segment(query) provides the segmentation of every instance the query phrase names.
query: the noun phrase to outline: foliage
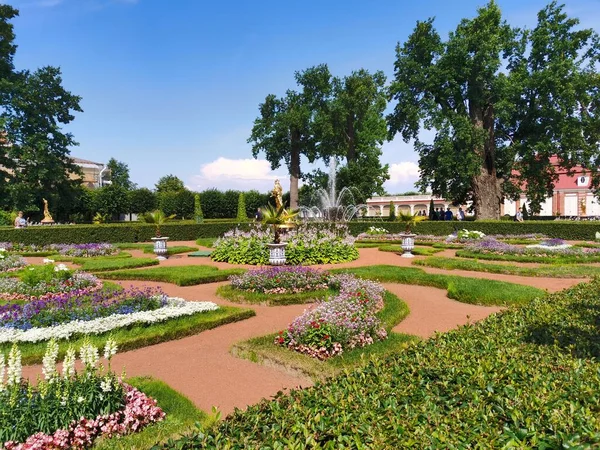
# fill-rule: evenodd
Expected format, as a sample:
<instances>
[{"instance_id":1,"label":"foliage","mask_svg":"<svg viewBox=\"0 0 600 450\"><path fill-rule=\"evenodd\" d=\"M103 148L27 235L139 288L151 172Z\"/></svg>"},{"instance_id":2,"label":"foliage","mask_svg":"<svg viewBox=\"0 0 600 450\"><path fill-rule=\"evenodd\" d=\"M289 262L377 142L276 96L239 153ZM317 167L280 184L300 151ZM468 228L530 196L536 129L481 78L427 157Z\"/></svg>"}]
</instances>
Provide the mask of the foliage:
<instances>
[{"instance_id":1,"label":"foliage","mask_svg":"<svg viewBox=\"0 0 600 450\"><path fill-rule=\"evenodd\" d=\"M527 304L537 297L546 297L546 292L540 289L517 284L493 280L428 273L420 269L385 265L373 265L375 266L331 270L332 273L350 273L363 278L383 282L429 286L448 290L447 296L460 302L472 304L506 306Z\"/></svg>"},{"instance_id":2,"label":"foliage","mask_svg":"<svg viewBox=\"0 0 600 450\"><path fill-rule=\"evenodd\" d=\"M94 216L92 221L95 225L107 223L109 218L108 219L108 214L102 214L99 212L97 212Z\"/></svg>"},{"instance_id":3,"label":"foliage","mask_svg":"<svg viewBox=\"0 0 600 450\"><path fill-rule=\"evenodd\" d=\"M287 210L283 204L278 208L269 203L262 211L263 218L262 221L264 224L271 225L273 232L273 243L277 244L280 243L280 227L291 224L300 212L297 210Z\"/></svg>"},{"instance_id":4,"label":"foliage","mask_svg":"<svg viewBox=\"0 0 600 450\"><path fill-rule=\"evenodd\" d=\"M175 266L171 267L163 267L138 270L125 270L102 273L101 276L106 279L156 281L172 283L181 286L189 286L222 281L226 281L230 275L234 275L242 273L244 269L229 269L221 270L212 266Z\"/></svg>"},{"instance_id":5,"label":"foliage","mask_svg":"<svg viewBox=\"0 0 600 450\"><path fill-rule=\"evenodd\" d=\"M77 259L72 262L81 265L81 270L92 272L98 272L119 270L137 268L158 265L159 261L155 258L90 258L92 259L81 260Z\"/></svg>"},{"instance_id":6,"label":"foliage","mask_svg":"<svg viewBox=\"0 0 600 450\"><path fill-rule=\"evenodd\" d=\"M522 206L522 214L523 220L528 220L529 218L529 212L525 203Z\"/></svg>"},{"instance_id":7,"label":"foliage","mask_svg":"<svg viewBox=\"0 0 600 450\"><path fill-rule=\"evenodd\" d=\"M214 422L214 418L195 407L193 402L161 381L148 376L127 378L126 384L134 387L156 401L158 405L166 414L162 421L133 434L103 439L94 445L94 450L118 450L147 449L172 437L178 436L193 429L195 423L200 423L207 426Z\"/></svg>"},{"instance_id":8,"label":"foliage","mask_svg":"<svg viewBox=\"0 0 600 450\"><path fill-rule=\"evenodd\" d=\"M194 197L194 216L195 222L199 224L204 222L204 218L203 211L201 205L200 194L195 194Z\"/></svg>"},{"instance_id":9,"label":"foliage","mask_svg":"<svg viewBox=\"0 0 600 450\"><path fill-rule=\"evenodd\" d=\"M575 262L585 262L600 261L600 249L596 248L575 247L562 245L531 245L524 247L513 245L498 241L492 238L489 238L474 242L465 246L465 252L469 254L502 255L527 256L542 257L551 260L554 258L560 261L565 262L572 259Z\"/></svg>"},{"instance_id":10,"label":"foliage","mask_svg":"<svg viewBox=\"0 0 600 450\"><path fill-rule=\"evenodd\" d=\"M21 442L36 433L41 432L51 434L60 429L66 429L81 418L94 418L99 415L109 415L125 407L125 390L114 373L110 369L110 360L116 351L116 345L111 341L107 344L105 355L109 369L105 374L97 366L99 358L97 348L85 343L79 351L84 371L75 372L75 351L72 347L66 358L62 374L57 369L58 346L55 341L49 341L45 355L43 368L45 378L36 386L21 380L21 354L16 344L12 348L8 356L8 375L6 383L0 378L0 441L10 448L7 442ZM0 353L0 371L4 376L4 354Z\"/></svg>"},{"instance_id":11,"label":"foliage","mask_svg":"<svg viewBox=\"0 0 600 450\"><path fill-rule=\"evenodd\" d=\"M476 445L482 448L591 448L600 445L600 411L596 393L600 378L600 340L596 328L600 315L599 301L600 279L533 302L524 308L512 309L479 322L416 344L387 358L377 358L358 369L340 374L333 382L317 383L315 387L279 394L271 401L266 400L243 411L239 410L213 428L204 429L165 446L173 449L210 448L335 448L341 445L350 448L458 448Z\"/></svg>"},{"instance_id":12,"label":"foliage","mask_svg":"<svg viewBox=\"0 0 600 450\"><path fill-rule=\"evenodd\" d=\"M328 288L329 280L328 274L319 270L301 266L276 266L250 270L240 275L230 277L231 286L239 290L268 294L294 294L308 291L323 290Z\"/></svg>"},{"instance_id":13,"label":"foliage","mask_svg":"<svg viewBox=\"0 0 600 450\"><path fill-rule=\"evenodd\" d=\"M94 199L94 207L96 211L102 215L107 215L113 218L117 218L122 214L127 213L130 209L130 198L127 190L125 187L118 185L108 185L95 190Z\"/></svg>"},{"instance_id":14,"label":"foliage","mask_svg":"<svg viewBox=\"0 0 600 450\"><path fill-rule=\"evenodd\" d=\"M313 303L317 301L325 299L334 292L329 289L315 290L305 291L301 293L270 293L268 294L246 290L238 289L230 285L226 285L217 287L217 295L231 302L272 306L278 306L298 304Z\"/></svg>"},{"instance_id":15,"label":"foliage","mask_svg":"<svg viewBox=\"0 0 600 450\"><path fill-rule=\"evenodd\" d=\"M315 136L315 111L324 101L330 86L330 80L331 76L326 65L319 65L300 72L295 72L295 80L301 91L288 90L284 97L279 98L272 94L267 95L264 102L259 105L260 116L255 119L251 135L247 141L252 144L252 154L257 159L259 152L264 152L267 160L271 165L272 170L278 169L284 160L290 174L290 209L298 209L298 182L302 174L300 164L301 155L307 157L309 162L313 163L318 156L318 148Z\"/></svg>"},{"instance_id":16,"label":"foliage","mask_svg":"<svg viewBox=\"0 0 600 450\"><path fill-rule=\"evenodd\" d=\"M418 223L426 219L422 216L418 216L410 213L410 212L406 213L399 211L398 221L405 225L405 233L411 233L412 229L418 225Z\"/></svg>"},{"instance_id":17,"label":"foliage","mask_svg":"<svg viewBox=\"0 0 600 450\"><path fill-rule=\"evenodd\" d=\"M422 189L431 188L434 194L462 204L471 199L477 218L498 219L502 197L516 198L524 190L534 212L539 212L541 203L551 194L558 175L553 163L568 170L579 164L591 173L594 187L600 187L600 155L598 148L600 116L594 113L598 88L597 65L600 55L600 41L594 30L578 28L579 20L567 17L564 7L552 2L538 13L537 25L532 30L513 28L504 21L497 3L490 1L473 19L463 19L444 42L435 29L433 19L418 23L407 41L396 48L395 78L390 89L392 98L397 102L393 113L389 116L390 136L400 132L405 141L415 138L421 176L418 186ZM432 144L423 143L419 138L420 127L437 130Z\"/></svg>"},{"instance_id":18,"label":"foliage","mask_svg":"<svg viewBox=\"0 0 600 450\"><path fill-rule=\"evenodd\" d=\"M347 262L358 258L358 252L354 246L354 239L349 235L347 226L340 224L327 224L321 227L307 225L299 226L287 233L286 259L289 264L302 265ZM236 264L264 264L268 262L269 254L267 244L274 241L273 230L254 227L247 232L237 229L227 232L215 242L211 258L216 261L223 261Z\"/></svg>"},{"instance_id":19,"label":"foliage","mask_svg":"<svg viewBox=\"0 0 600 450\"><path fill-rule=\"evenodd\" d=\"M131 181L130 177L129 168L127 164L123 162L119 161L114 158L110 158L107 164L107 166L110 171L110 177L112 185L120 186L124 188L128 191L130 191L136 188L136 184Z\"/></svg>"},{"instance_id":20,"label":"foliage","mask_svg":"<svg viewBox=\"0 0 600 450\"><path fill-rule=\"evenodd\" d=\"M245 196L243 192L240 192L239 195L238 199L237 214L236 220L239 222L244 222L248 220L247 212L246 211Z\"/></svg>"},{"instance_id":21,"label":"foliage","mask_svg":"<svg viewBox=\"0 0 600 450\"><path fill-rule=\"evenodd\" d=\"M0 248L0 273L5 272L12 271L23 267L28 264L21 256L17 255L12 255L10 254L2 248Z\"/></svg>"},{"instance_id":22,"label":"foliage","mask_svg":"<svg viewBox=\"0 0 600 450\"><path fill-rule=\"evenodd\" d=\"M129 212L136 214L144 214L151 211L155 210L157 207L157 198L154 192L147 188L138 188L136 189L130 190L128 194L129 198Z\"/></svg>"},{"instance_id":23,"label":"foliage","mask_svg":"<svg viewBox=\"0 0 600 450\"><path fill-rule=\"evenodd\" d=\"M189 219L194 218L194 194L190 191L186 189L176 191L168 191L157 194L158 205L158 209L164 212L165 215L170 216L176 216L182 219L188 218Z\"/></svg>"},{"instance_id":24,"label":"foliage","mask_svg":"<svg viewBox=\"0 0 600 450\"><path fill-rule=\"evenodd\" d=\"M1 210L0 211L0 226L13 226L14 222L14 220L11 213L7 211Z\"/></svg>"},{"instance_id":25,"label":"foliage","mask_svg":"<svg viewBox=\"0 0 600 450\"><path fill-rule=\"evenodd\" d=\"M177 177L173 175L169 174L160 178L156 184L155 187L157 194L161 194L165 192L176 192L185 190L185 186L182 180Z\"/></svg>"},{"instance_id":26,"label":"foliage","mask_svg":"<svg viewBox=\"0 0 600 450\"><path fill-rule=\"evenodd\" d=\"M389 215L388 219L391 223L392 222L396 221L396 210L393 201L390 201L389 208Z\"/></svg>"},{"instance_id":27,"label":"foliage","mask_svg":"<svg viewBox=\"0 0 600 450\"><path fill-rule=\"evenodd\" d=\"M174 219L175 215L171 215L167 216L163 211L159 210L155 210L155 211L151 213L147 213L140 218L145 223L154 224L156 228L156 237L161 237L160 230L160 226Z\"/></svg>"}]
</instances>

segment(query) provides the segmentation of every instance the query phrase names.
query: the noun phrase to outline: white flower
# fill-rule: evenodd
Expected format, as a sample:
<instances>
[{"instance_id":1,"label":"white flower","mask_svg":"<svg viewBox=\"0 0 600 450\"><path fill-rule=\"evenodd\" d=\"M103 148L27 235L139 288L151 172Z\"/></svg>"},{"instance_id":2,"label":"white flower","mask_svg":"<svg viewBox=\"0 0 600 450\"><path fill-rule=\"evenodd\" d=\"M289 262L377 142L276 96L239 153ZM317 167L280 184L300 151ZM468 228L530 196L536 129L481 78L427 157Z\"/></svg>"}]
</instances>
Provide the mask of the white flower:
<instances>
[{"instance_id":1,"label":"white flower","mask_svg":"<svg viewBox=\"0 0 600 450\"><path fill-rule=\"evenodd\" d=\"M54 263L55 261L51 259L45 258L43 260L44 265L45 264L47 264Z\"/></svg>"},{"instance_id":2,"label":"white flower","mask_svg":"<svg viewBox=\"0 0 600 450\"><path fill-rule=\"evenodd\" d=\"M68 271L69 269L66 265L61 263L61 264L58 265L54 267L54 271L56 272L63 271Z\"/></svg>"},{"instance_id":3,"label":"white flower","mask_svg":"<svg viewBox=\"0 0 600 450\"><path fill-rule=\"evenodd\" d=\"M77 399L77 403L82 403L84 402L84 398L81 396L80 395Z\"/></svg>"},{"instance_id":4,"label":"white flower","mask_svg":"<svg viewBox=\"0 0 600 450\"><path fill-rule=\"evenodd\" d=\"M46 380L51 381L57 375L56 362L58 356L59 350L58 344L55 339L51 339L47 344L47 348L45 354L43 358L43 364L42 371Z\"/></svg>"},{"instance_id":5,"label":"white flower","mask_svg":"<svg viewBox=\"0 0 600 450\"><path fill-rule=\"evenodd\" d=\"M9 353L8 359L7 380L7 385L17 385L20 383L22 375L21 354L19 349L15 343L11 349Z\"/></svg>"},{"instance_id":6,"label":"white flower","mask_svg":"<svg viewBox=\"0 0 600 450\"><path fill-rule=\"evenodd\" d=\"M65 378L69 378L75 375L75 367L76 353L74 348L69 347L66 353L63 363L63 375Z\"/></svg>"},{"instance_id":7,"label":"white flower","mask_svg":"<svg viewBox=\"0 0 600 450\"><path fill-rule=\"evenodd\" d=\"M80 358L86 369L91 369L95 367L99 359L98 349L94 346L88 342L85 342L80 349Z\"/></svg>"},{"instance_id":8,"label":"white flower","mask_svg":"<svg viewBox=\"0 0 600 450\"><path fill-rule=\"evenodd\" d=\"M54 338L58 340L68 339L75 334L84 334L93 335L105 333L115 329L141 323L150 324L162 322L179 317L187 316L203 312L213 311L219 308L214 302L189 302L183 299L173 297L167 299L167 304L163 307L150 311L137 312L129 314L117 314L88 321L77 320L55 326L22 330L14 328L0 327L0 343L25 342L39 342Z\"/></svg>"},{"instance_id":9,"label":"white flower","mask_svg":"<svg viewBox=\"0 0 600 450\"><path fill-rule=\"evenodd\" d=\"M117 344L115 340L111 338L106 341L106 343L104 349L104 358L110 361L113 355L114 356L117 352Z\"/></svg>"},{"instance_id":10,"label":"white flower","mask_svg":"<svg viewBox=\"0 0 600 450\"><path fill-rule=\"evenodd\" d=\"M112 384L111 380L107 378L100 383L101 390L104 392L111 392L112 388Z\"/></svg>"}]
</instances>

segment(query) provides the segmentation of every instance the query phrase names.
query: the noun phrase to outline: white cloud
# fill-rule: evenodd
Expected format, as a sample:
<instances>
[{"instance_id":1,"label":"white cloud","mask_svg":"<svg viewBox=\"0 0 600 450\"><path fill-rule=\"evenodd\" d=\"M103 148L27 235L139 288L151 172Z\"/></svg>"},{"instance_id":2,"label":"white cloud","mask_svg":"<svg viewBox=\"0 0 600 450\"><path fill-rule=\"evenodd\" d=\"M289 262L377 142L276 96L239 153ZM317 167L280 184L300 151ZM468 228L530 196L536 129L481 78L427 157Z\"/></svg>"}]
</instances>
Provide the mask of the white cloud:
<instances>
[{"instance_id":1,"label":"white cloud","mask_svg":"<svg viewBox=\"0 0 600 450\"><path fill-rule=\"evenodd\" d=\"M388 182L392 184L407 183L411 182L414 183L419 177L419 167L415 162L403 162L391 164L389 169L390 179Z\"/></svg>"},{"instance_id":2,"label":"white cloud","mask_svg":"<svg viewBox=\"0 0 600 450\"><path fill-rule=\"evenodd\" d=\"M245 190L256 189L262 192L272 189L274 180L280 178L285 191L288 177L284 174L277 174L270 169L270 163L262 159L232 159L221 157L209 163L201 165L200 174L192 176L188 184L195 190L202 190L214 187L222 190L229 189L234 189Z\"/></svg>"}]
</instances>

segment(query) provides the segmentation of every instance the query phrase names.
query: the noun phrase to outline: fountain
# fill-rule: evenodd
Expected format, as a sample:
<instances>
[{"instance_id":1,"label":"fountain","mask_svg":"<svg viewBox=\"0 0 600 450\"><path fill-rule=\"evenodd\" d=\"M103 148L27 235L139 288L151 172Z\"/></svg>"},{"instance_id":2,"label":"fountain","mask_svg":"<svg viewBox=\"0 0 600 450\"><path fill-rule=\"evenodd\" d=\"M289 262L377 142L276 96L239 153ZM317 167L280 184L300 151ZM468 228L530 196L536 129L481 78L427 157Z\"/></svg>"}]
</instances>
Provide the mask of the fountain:
<instances>
[{"instance_id":1,"label":"fountain","mask_svg":"<svg viewBox=\"0 0 600 450\"><path fill-rule=\"evenodd\" d=\"M349 221L361 210L366 210L368 206L363 204L355 205L354 197L350 188L346 187L342 188L339 193L336 193L336 174L337 162L336 158L330 158L329 167L328 190L322 188L317 191L317 200L320 206L300 206L300 216L305 219L313 220L334 221Z\"/></svg>"}]
</instances>

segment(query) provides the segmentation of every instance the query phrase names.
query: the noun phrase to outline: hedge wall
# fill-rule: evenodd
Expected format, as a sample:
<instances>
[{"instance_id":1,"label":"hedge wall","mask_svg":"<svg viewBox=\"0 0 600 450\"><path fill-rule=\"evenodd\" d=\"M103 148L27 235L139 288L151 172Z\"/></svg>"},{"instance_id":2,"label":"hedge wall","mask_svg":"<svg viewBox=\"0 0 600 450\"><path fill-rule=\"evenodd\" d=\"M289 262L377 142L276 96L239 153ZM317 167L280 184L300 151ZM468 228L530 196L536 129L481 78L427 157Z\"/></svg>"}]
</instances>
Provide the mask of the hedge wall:
<instances>
[{"instance_id":1,"label":"hedge wall","mask_svg":"<svg viewBox=\"0 0 600 450\"><path fill-rule=\"evenodd\" d=\"M154 225L135 223L121 224L81 225L38 227L17 230L9 227L0 227L0 241L17 242L29 244L106 242L145 242L155 235ZM600 222L546 221L527 221L522 223L502 221L451 222L435 221L423 221L414 230L419 234L448 235L456 229L463 228L482 231L486 234L520 234L541 233L553 238L560 238L570 240L594 240L596 232L600 231ZM247 229L253 224L249 223L239 224L235 222L218 222L197 224L192 222L171 223L161 226L161 234L175 241L217 237L237 226L242 229ZM354 236L366 231L370 226L382 227L393 233L404 232L404 225L399 222L352 222L347 225Z\"/></svg>"}]
</instances>

